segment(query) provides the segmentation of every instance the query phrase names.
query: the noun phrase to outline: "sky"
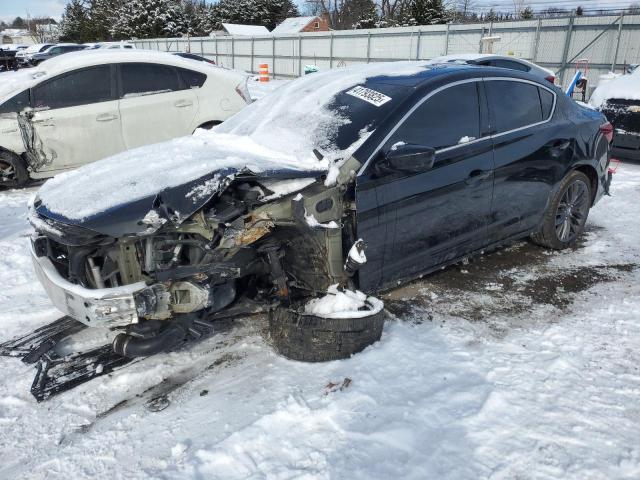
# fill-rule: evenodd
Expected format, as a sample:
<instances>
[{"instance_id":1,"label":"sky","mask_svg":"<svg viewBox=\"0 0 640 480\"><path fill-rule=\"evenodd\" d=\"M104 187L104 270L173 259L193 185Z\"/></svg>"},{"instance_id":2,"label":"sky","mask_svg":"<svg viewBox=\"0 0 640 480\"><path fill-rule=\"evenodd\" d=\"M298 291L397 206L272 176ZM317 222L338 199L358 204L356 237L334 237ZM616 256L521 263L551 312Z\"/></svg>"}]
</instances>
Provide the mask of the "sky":
<instances>
[{"instance_id":1,"label":"sky","mask_svg":"<svg viewBox=\"0 0 640 480\"><path fill-rule=\"evenodd\" d=\"M10 21L17 16L27 17L27 12L33 17L40 16L50 16L57 20L60 18L67 0L0 0L0 20ZM560 7L569 9L574 8L578 5L582 5L584 9L607 8L623 8L632 3L640 3L640 0L527 0L529 4L537 11L549 7ZM513 0L471 0L476 10L488 9L493 6L496 10L509 11L513 9ZM297 0L297 3L302 4L304 0Z\"/></svg>"}]
</instances>

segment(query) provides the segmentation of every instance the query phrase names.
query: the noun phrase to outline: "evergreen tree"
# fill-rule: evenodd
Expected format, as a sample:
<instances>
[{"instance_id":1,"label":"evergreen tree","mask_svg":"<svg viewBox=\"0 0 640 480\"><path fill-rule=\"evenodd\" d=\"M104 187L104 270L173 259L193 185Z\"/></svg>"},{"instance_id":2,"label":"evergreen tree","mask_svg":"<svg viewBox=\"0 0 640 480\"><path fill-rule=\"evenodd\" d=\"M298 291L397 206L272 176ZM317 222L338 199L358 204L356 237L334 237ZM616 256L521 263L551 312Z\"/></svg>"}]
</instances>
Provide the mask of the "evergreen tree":
<instances>
[{"instance_id":1,"label":"evergreen tree","mask_svg":"<svg viewBox=\"0 0 640 480\"><path fill-rule=\"evenodd\" d=\"M575 12L577 16L583 16L584 12L584 11L581 5L576 8L576 12Z\"/></svg>"},{"instance_id":2,"label":"evergreen tree","mask_svg":"<svg viewBox=\"0 0 640 480\"><path fill-rule=\"evenodd\" d=\"M27 24L23 18L19 16L12 21L11 28L16 29L23 29L27 28Z\"/></svg>"},{"instance_id":3,"label":"evergreen tree","mask_svg":"<svg viewBox=\"0 0 640 480\"><path fill-rule=\"evenodd\" d=\"M520 13L520 18L523 19L531 19L534 17L532 8L530 6L526 6Z\"/></svg>"},{"instance_id":4,"label":"evergreen tree","mask_svg":"<svg viewBox=\"0 0 640 480\"><path fill-rule=\"evenodd\" d=\"M64 41L70 41L80 43L88 42L94 40L93 31L87 9L81 0L72 0L66 5L60 26L60 38Z\"/></svg>"},{"instance_id":5,"label":"evergreen tree","mask_svg":"<svg viewBox=\"0 0 640 480\"><path fill-rule=\"evenodd\" d=\"M446 21L446 12L442 0L413 0L410 5L411 12L411 16L415 21L417 25L425 25L443 23Z\"/></svg>"},{"instance_id":6,"label":"evergreen tree","mask_svg":"<svg viewBox=\"0 0 640 480\"><path fill-rule=\"evenodd\" d=\"M115 39L139 38L173 37L181 35L185 30L185 20L182 5L178 0L131 0L124 3L118 13L110 30Z\"/></svg>"}]
</instances>

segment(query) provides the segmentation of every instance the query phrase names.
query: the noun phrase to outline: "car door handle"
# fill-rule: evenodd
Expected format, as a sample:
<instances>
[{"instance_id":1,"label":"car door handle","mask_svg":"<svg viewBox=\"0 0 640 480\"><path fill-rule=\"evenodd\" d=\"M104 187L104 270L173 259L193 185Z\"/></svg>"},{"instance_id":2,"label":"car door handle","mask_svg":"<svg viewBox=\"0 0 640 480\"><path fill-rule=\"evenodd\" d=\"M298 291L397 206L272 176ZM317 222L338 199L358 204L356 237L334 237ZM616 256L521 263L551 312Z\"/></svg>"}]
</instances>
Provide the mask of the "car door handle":
<instances>
[{"instance_id":1,"label":"car door handle","mask_svg":"<svg viewBox=\"0 0 640 480\"><path fill-rule=\"evenodd\" d=\"M180 108L189 107L193 105L193 102L189 100L179 100L174 103L174 106Z\"/></svg>"},{"instance_id":2,"label":"car door handle","mask_svg":"<svg viewBox=\"0 0 640 480\"><path fill-rule=\"evenodd\" d=\"M492 175L492 170L473 170L469 175L465 183L469 185L477 184L484 180L488 178Z\"/></svg>"},{"instance_id":3,"label":"car door handle","mask_svg":"<svg viewBox=\"0 0 640 480\"><path fill-rule=\"evenodd\" d=\"M118 115L114 114L106 113L108 114L101 114L96 117L96 121L101 122L107 122L115 120L116 120L120 117Z\"/></svg>"}]
</instances>

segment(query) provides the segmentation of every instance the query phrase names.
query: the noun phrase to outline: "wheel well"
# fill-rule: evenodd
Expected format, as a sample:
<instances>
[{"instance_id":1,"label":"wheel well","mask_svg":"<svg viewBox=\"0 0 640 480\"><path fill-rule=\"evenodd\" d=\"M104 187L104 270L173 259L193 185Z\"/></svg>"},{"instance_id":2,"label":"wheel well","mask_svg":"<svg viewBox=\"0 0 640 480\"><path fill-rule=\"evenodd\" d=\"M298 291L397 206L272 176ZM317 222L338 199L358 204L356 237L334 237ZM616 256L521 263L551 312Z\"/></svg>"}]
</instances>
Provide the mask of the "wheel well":
<instances>
[{"instance_id":1,"label":"wheel well","mask_svg":"<svg viewBox=\"0 0 640 480\"><path fill-rule=\"evenodd\" d=\"M218 120L214 120L212 121L205 122L197 127L197 129L200 128L209 130L210 129L217 125L221 124L223 122Z\"/></svg>"},{"instance_id":2,"label":"wheel well","mask_svg":"<svg viewBox=\"0 0 640 480\"><path fill-rule=\"evenodd\" d=\"M598 176L595 168L589 165L579 165L575 170L579 171L584 174L589 178L590 182L592 198L592 205L597 193L598 181Z\"/></svg>"}]
</instances>

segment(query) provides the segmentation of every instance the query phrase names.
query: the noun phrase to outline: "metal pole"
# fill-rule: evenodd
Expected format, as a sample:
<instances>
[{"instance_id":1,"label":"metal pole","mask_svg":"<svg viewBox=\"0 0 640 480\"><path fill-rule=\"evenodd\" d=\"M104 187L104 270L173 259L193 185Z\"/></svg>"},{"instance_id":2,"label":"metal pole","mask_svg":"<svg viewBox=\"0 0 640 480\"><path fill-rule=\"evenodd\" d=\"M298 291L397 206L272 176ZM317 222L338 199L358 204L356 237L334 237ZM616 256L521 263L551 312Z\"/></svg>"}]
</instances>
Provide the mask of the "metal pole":
<instances>
[{"instance_id":1,"label":"metal pole","mask_svg":"<svg viewBox=\"0 0 640 480\"><path fill-rule=\"evenodd\" d=\"M566 67L568 54L570 46L573 28L574 22L574 17L572 14L569 19L567 32L565 37L565 41L562 58L561 65L560 80L560 84L563 85L564 79L564 72Z\"/></svg>"},{"instance_id":2,"label":"metal pole","mask_svg":"<svg viewBox=\"0 0 640 480\"><path fill-rule=\"evenodd\" d=\"M204 42L201 38L200 42L201 50L201 55L204 56Z\"/></svg>"},{"instance_id":3,"label":"metal pole","mask_svg":"<svg viewBox=\"0 0 640 480\"><path fill-rule=\"evenodd\" d=\"M449 36L450 30L450 26L449 22L446 26L445 41L445 46L444 55L448 55L449 45Z\"/></svg>"},{"instance_id":4,"label":"metal pole","mask_svg":"<svg viewBox=\"0 0 640 480\"><path fill-rule=\"evenodd\" d=\"M303 35L299 34L298 39L298 76L302 76L302 36Z\"/></svg>"},{"instance_id":5,"label":"metal pole","mask_svg":"<svg viewBox=\"0 0 640 480\"><path fill-rule=\"evenodd\" d=\"M235 68L235 38L233 35L231 38L231 56L232 68Z\"/></svg>"},{"instance_id":6,"label":"metal pole","mask_svg":"<svg viewBox=\"0 0 640 480\"><path fill-rule=\"evenodd\" d=\"M272 39L272 61L273 77L275 80L276 73L275 62L276 58L275 47L275 36L273 36Z\"/></svg>"},{"instance_id":7,"label":"metal pole","mask_svg":"<svg viewBox=\"0 0 640 480\"><path fill-rule=\"evenodd\" d=\"M253 73L254 71L254 47L255 39L253 36L251 39L251 55L250 72Z\"/></svg>"},{"instance_id":8,"label":"metal pole","mask_svg":"<svg viewBox=\"0 0 640 480\"><path fill-rule=\"evenodd\" d=\"M415 59L418 60L420 59L420 55L421 37L421 30L418 30L418 34L416 46L416 55Z\"/></svg>"},{"instance_id":9,"label":"metal pole","mask_svg":"<svg viewBox=\"0 0 640 480\"><path fill-rule=\"evenodd\" d=\"M333 39L334 37L333 32L331 32L330 37L330 53L329 57L330 69L333 68Z\"/></svg>"},{"instance_id":10,"label":"metal pole","mask_svg":"<svg viewBox=\"0 0 640 480\"><path fill-rule=\"evenodd\" d=\"M536 62L539 47L541 31L541 26L542 20L540 17L537 22L535 37L534 42L534 49L532 57L532 62Z\"/></svg>"},{"instance_id":11,"label":"metal pole","mask_svg":"<svg viewBox=\"0 0 640 480\"><path fill-rule=\"evenodd\" d=\"M367 36L367 40L366 57L367 63L370 63L370 59L371 39L371 33L369 30Z\"/></svg>"},{"instance_id":12,"label":"metal pole","mask_svg":"<svg viewBox=\"0 0 640 480\"><path fill-rule=\"evenodd\" d=\"M220 65L218 51L218 46L217 37L214 37L215 43L215 48L216 64L219 65Z\"/></svg>"},{"instance_id":13,"label":"metal pole","mask_svg":"<svg viewBox=\"0 0 640 480\"><path fill-rule=\"evenodd\" d=\"M479 42L479 48L478 53L483 53L483 40L482 40L485 36L485 28L483 25L481 33L481 38Z\"/></svg>"},{"instance_id":14,"label":"metal pole","mask_svg":"<svg viewBox=\"0 0 640 480\"><path fill-rule=\"evenodd\" d=\"M623 28L624 14L625 13L621 13L620 18L617 38L616 45L615 53L613 63L612 61L611 71L614 72L617 61L619 50L621 37Z\"/></svg>"}]
</instances>

